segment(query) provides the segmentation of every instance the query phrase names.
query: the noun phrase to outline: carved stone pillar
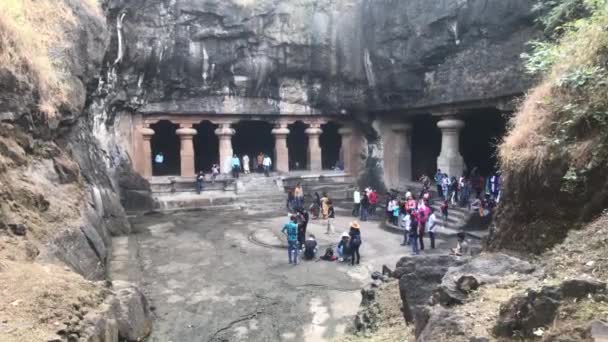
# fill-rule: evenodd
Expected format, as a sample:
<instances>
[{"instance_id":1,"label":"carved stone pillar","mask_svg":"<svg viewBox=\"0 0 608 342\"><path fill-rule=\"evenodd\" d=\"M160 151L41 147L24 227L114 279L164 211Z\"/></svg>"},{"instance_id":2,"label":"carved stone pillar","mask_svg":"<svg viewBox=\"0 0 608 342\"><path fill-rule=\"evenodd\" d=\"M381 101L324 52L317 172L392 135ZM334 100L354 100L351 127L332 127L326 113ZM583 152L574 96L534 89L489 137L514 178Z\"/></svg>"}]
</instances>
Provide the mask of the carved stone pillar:
<instances>
[{"instance_id":1,"label":"carved stone pillar","mask_svg":"<svg viewBox=\"0 0 608 342\"><path fill-rule=\"evenodd\" d=\"M148 178L153 175L153 158L152 151L151 140L155 132L153 129L146 127L139 129L143 139L142 148L142 153L143 157L140 158L141 164L140 172L143 177Z\"/></svg>"},{"instance_id":2,"label":"carved stone pillar","mask_svg":"<svg viewBox=\"0 0 608 342\"><path fill-rule=\"evenodd\" d=\"M276 171L281 172L289 172L289 155L287 143L287 136L290 132L286 124L281 123L276 125L272 132L275 137L275 167Z\"/></svg>"},{"instance_id":3,"label":"carved stone pillar","mask_svg":"<svg viewBox=\"0 0 608 342\"><path fill-rule=\"evenodd\" d=\"M233 154L232 137L235 133L235 129L231 128L231 124L220 124L220 127L215 130L215 134L219 137L219 157L220 169L222 173L230 173L231 169L231 158Z\"/></svg>"},{"instance_id":4,"label":"carved stone pillar","mask_svg":"<svg viewBox=\"0 0 608 342\"><path fill-rule=\"evenodd\" d=\"M355 164L355 153L353 143L353 128L346 126L339 129L338 132L341 136L341 145L340 156L342 161L344 165L344 171L352 175L356 175L356 170L354 170Z\"/></svg>"},{"instance_id":5,"label":"carved stone pillar","mask_svg":"<svg viewBox=\"0 0 608 342\"><path fill-rule=\"evenodd\" d=\"M196 129L189 127L182 127L176 130L176 135L178 135L180 139L180 145L181 177L195 177L195 156L194 151L193 138L197 133ZM192 126L190 125L180 125L183 126Z\"/></svg>"},{"instance_id":6,"label":"carved stone pillar","mask_svg":"<svg viewBox=\"0 0 608 342\"><path fill-rule=\"evenodd\" d=\"M395 164L396 168L397 183L401 184L412 180L412 150L411 137L412 125L408 123L399 123L391 125L391 128L396 136L396 145L394 149Z\"/></svg>"},{"instance_id":7,"label":"carved stone pillar","mask_svg":"<svg viewBox=\"0 0 608 342\"><path fill-rule=\"evenodd\" d=\"M437 161L437 168L451 177L459 177L464 169L465 166L463 157L460 153L459 140L459 135L460 131L465 125L464 121L452 117L448 117L441 120L437 123L437 127L441 129L442 133L442 138L441 151Z\"/></svg>"},{"instance_id":8,"label":"carved stone pillar","mask_svg":"<svg viewBox=\"0 0 608 342\"><path fill-rule=\"evenodd\" d=\"M319 138L322 133L322 129L320 128L320 124L311 124L310 127L305 130L305 132L308 136L308 169L311 171L322 171L322 150L319 142Z\"/></svg>"}]
</instances>

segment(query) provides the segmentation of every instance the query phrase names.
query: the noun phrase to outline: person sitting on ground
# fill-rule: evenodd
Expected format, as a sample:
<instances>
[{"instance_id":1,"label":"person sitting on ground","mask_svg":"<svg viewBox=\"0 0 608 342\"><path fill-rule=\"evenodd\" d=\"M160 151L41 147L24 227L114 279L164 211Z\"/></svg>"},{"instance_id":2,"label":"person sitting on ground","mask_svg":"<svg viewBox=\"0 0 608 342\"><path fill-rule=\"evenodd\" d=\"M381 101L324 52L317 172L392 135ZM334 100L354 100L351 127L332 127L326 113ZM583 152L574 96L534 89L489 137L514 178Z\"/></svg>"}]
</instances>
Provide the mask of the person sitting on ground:
<instances>
[{"instance_id":1,"label":"person sitting on ground","mask_svg":"<svg viewBox=\"0 0 608 342\"><path fill-rule=\"evenodd\" d=\"M325 250L325 254L319 258L322 260L329 261L335 261L337 258L334 254L333 248L329 247Z\"/></svg>"},{"instance_id":2,"label":"person sitting on ground","mask_svg":"<svg viewBox=\"0 0 608 342\"><path fill-rule=\"evenodd\" d=\"M310 236L306 240L304 244L304 259L309 260L311 260L315 258L317 250L317 242L314 235L310 233Z\"/></svg>"},{"instance_id":3,"label":"person sitting on ground","mask_svg":"<svg viewBox=\"0 0 608 342\"><path fill-rule=\"evenodd\" d=\"M197 194L200 194L204 189L204 175L203 171L199 171L199 172L196 179L197 190Z\"/></svg>"},{"instance_id":4,"label":"person sitting on ground","mask_svg":"<svg viewBox=\"0 0 608 342\"><path fill-rule=\"evenodd\" d=\"M457 245L456 247L451 249L452 254L459 256L466 255L467 255L469 251L469 247L467 242L466 241L464 232L459 232L457 235L457 241L458 239Z\"/></svg>"},{"instance_id":5,"label":"person sitting on ground","mask_svg":"<svg viewBox=\"0 0 608 342\"><path fill-rule=\"evenodd\" d=\"M350 255L350 251L349 242L350 236L347 232L343 232L341 236L341 239L336 248L336 251L338 255L338 260L341 262L347 262L349 259Z\"/></svg>"}]
</instances>

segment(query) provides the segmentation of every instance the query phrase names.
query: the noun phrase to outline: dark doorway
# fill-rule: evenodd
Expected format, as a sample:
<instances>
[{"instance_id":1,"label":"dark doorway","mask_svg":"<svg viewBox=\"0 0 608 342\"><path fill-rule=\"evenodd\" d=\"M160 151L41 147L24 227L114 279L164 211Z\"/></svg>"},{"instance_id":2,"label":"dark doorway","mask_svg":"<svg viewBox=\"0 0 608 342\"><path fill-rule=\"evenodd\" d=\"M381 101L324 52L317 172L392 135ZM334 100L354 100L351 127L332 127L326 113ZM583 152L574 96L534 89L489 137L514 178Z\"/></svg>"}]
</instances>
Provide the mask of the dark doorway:
<instances>
[{"instance_id":1,"label":"dark doorway","mask_svg":"<svg viewBox=\"0 0 608 342\"><path fill-rule=\"evenodd\" d=\"M196 171L201 171L209 172L214 164L219 164L219 140L215 133L216 125L208 121L204 121L194 126L197 131L197 135L194 137L195 165Z\"/></svg>"},{"instance_id":2,"label":"dark doorway","mask_svg":"<svg viewBox=\"0 0 608 342\"><path fill-rule=\"evenodd\" d=\"M180 140L176 133L178 125L174 124L167 120L163 120L151 125L151 127L155 133L152 138L152 149L153 159L161 152L165 161L161 164L154 162L153 165L153 176L174 175L180 175Z\"/></svg>"},{"instance_id":3,"label":"dark doorway","mask_svg":"<svg viewBox=\"0 0 608 342\"><path fill-rule=\"evenodd\" d=\"M495 109L485 109L471 114L466 120L466 125L461 133L461 151L468 171L477 166L481 174L485 176L492 174L497 168L497 146L505 134L508 117L505 113L502 113Z\"/></svg>"},{"instance_id":4,"label":"dark doorway","mask_svg":"<svg viewBox=\"0 0 608 342\"><path fill-rule=\"evenodd\" d=\"M272 134L273 125L267 122L261 121L241 121L233 126L236 132L232 140L233 148L234 153L238 155L241 160L244 155L249 155L251 166L252 173L255 169L257 161L256 158L260 152L268 155L272 158L273 166L275 161L274 152L274 137Z\"/></svg>"},{"instance_id":5,"label":"dark doorway","mask_svg":"<svg viewBox=\"0 0 608 342\"><path fill-rule=\"evenodd\" d=\"M323 132L320 137L320 145L322 149L322 168L326 170L333 169L336 165L340 158L341 137L338 133L339 126L333 122L330 121L329 123L322 125Z\"/></svg>"},{"instance_id":6,"label":"dark doorway","mask_svg":"<svg viewBox=\"0 0 608 342\"><path fill-rule=\"evenodd\" d=\"M412 118L413 127L412 134L412 169L414 180L425 174L432 178L436 171L437 161L441 148L441 131L437 128L435 118L429 115Z\"/></svg>"},{"instance_id":7,"label":"dark doorway","mask_svg":"<svg viewBox=\"0 0 608 342\"><path fill-rule=\"evenodd\" d=\"M307 127L303 122L298 121L293 124L289 125L290 133L287 138L287 142L289 153L289 170L305 170L307 167L307 157L308 137L305 132Z\"/></svg>"}]
</instances>

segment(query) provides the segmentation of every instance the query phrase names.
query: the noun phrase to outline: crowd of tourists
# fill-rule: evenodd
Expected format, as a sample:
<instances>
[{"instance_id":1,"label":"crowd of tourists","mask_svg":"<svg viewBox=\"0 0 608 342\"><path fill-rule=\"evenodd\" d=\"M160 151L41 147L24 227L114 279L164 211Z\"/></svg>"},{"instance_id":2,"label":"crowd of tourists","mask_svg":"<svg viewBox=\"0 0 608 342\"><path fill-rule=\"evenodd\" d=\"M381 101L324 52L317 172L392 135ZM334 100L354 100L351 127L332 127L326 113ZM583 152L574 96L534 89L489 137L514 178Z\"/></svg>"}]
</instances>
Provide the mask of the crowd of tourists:
<instances>
[{"instance_id":1,"label":"crowd of tourists","mask_svg":"<svg viewBox=\"0 0 608 342\"><path fill-rule=\"evenodd\" d=\"M231 159L230 162L232 177L238 179L241 173L247 174L251 174L251 160L247 154L243 155L240 159L237 154L234 154ZM253 171L260 173L264 173L266 177L269 177L272 167L272 161L271 157L267 154L260 152L257 156L253 161Z\"/></svg>"},{"instance_id":2,"label":"crowd of tourists","mask_svg":"<svg viewBox=\"0 0 608 342\"><path fill-rule=\"evenodd\" d=\"M286 207L289 212L289 221L283 226L282 231L286 236L288 244L288 257L289 263L294 265L298 263L298 257L301 253L304 260L311 260L317 258L318 245L314 234L307 234L308 222L312 219L324 220L323 221L327 228L325 233L328 234L334 233L334 225L335 211L333 202L329 195L325 192L321 195L317 192L314 193L312 202L306 209L305 202L304 191L302 186L299 182L294 188L289 190ZM359 251L361 244L360 222L354 221L350 223L348 232L343 232L335 245L328 247L320 258L321 260L332 261L346 262L352 265L359 264L360 260L360 253Z\"/></svg>"}]
</instances>

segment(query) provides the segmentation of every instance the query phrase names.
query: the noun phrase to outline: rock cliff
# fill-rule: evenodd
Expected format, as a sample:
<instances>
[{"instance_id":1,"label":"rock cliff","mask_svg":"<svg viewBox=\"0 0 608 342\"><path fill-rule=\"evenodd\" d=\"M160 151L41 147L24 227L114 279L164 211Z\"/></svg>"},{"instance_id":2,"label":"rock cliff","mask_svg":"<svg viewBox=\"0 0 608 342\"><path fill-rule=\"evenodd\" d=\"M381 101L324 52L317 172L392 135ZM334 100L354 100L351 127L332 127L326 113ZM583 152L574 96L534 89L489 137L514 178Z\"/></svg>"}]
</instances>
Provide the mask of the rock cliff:
<instances>
[{"instance_id":1,"label":"rock cliff","mask_svg":"<svg viewBox=\"0 0 608 342\"><path fill-rule=\"evenodd\" d=\"M522 73L519 56L530 37L535 34L530 0L507 1L447 0L443 1L351 0L330 1L326 0L260 1L232 0L183 0L125 1L107 1L108 21L115 26L111 46L105 60L108 71L106 82L115 82L115 91L108 96L113 108L136 108L142 111L192 111L262 113L330 113L390 110L497 98L522 93L531 83Z\"/></svg>"}]
</instances>

